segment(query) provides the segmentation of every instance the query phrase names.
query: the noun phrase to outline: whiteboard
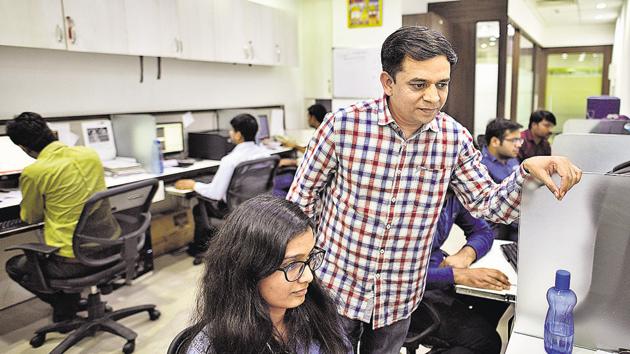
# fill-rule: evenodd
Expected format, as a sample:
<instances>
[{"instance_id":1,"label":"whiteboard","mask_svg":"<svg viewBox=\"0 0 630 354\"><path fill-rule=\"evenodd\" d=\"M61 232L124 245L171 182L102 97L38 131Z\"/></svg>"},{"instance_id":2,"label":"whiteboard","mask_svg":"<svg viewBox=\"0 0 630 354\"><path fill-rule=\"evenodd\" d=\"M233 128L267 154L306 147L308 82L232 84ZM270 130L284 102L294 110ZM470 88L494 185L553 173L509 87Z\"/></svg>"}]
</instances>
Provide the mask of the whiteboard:
<instances>
[{"instance_id":1,"label":"whiteboard","mask_svg":"<svg viewBox=\"0 0 630 354\"><path fill-rule=\"evenodd\" d=\"M333 98L377 98L382 96L383 92L379 77L382 70L380 59L380 48L333 48Z\"/></svg>"}]
</instances>

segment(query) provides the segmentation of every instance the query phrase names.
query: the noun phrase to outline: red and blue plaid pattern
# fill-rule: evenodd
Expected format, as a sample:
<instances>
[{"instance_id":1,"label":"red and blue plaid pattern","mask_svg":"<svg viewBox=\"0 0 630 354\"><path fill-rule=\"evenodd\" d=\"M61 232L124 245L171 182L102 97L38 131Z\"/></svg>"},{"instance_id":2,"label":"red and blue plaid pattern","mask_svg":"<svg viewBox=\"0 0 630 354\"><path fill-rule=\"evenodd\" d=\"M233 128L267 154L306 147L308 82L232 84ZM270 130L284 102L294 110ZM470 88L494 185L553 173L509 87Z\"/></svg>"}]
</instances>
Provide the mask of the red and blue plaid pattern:
<instances>
[{"instance_id":1,"label":"red and blue plaid pattern","mask_svg":"<svg viewBox=\"0 0 630 354\"><path fill-rule=\"evenodd\" d=\"M386 99L382 98L353 105L326 117L310 143L287 198L301 206L307 215L318 221L317 244L327 250L325 262L318 271L319 279L339 298L341 315L368 323L373 319L373 328L380 328L407 317L414 311L422 298L434 231L449 183L464 205L477 217L483 216L495 222L509 223L518 217L521 187L526 174L523 168L499 184L494 183L481 163L481 154L473 146L471 135L463 126L444 113L437 114L436 118L406 140L389 112Z\"/></svg>"}]
</instances>

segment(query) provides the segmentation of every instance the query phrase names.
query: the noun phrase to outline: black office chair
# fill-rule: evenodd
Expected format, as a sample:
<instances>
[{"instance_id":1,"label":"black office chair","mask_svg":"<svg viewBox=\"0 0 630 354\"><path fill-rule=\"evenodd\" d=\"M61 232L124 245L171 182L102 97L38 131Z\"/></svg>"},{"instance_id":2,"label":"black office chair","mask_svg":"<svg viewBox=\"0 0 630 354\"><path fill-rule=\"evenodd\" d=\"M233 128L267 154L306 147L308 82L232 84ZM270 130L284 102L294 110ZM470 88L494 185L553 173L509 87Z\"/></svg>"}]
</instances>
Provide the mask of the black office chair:
<instances>
[{"instance_id":1,"label":"black office chair","mask_svg":"<svg viewBox=\"0 0 630 354\"><path fill-rule=\"evenodd\" d=\"M167 349L167 354L181 354L185 353L185 351L189 344L195 336L197 332L195 328L191 326L186 328L177 334L177 335L173 340L169 346L168 351Z\"/></svg>"},{"instance_id":2,"label":"black office chair","mask_svg":"<svg viewBox=\"0 0 630 354\"><path fill-rule=\"evenodd\" d=\"M412 315L412 319L409 330L403 345L407 353L415 353L419 346L432 347L434 351L440 347L447 348L449 344L430 335L437 331L440 325L440 321L438 313L432 305L424 301L423 300Z\"/></svg>"},{"instance_id":3,"label":"black office chair","mask_svg":"<svg viewBox=\"0 0 630 354\"><path fill-rule=\"evenodd\" d=\"M77 261L84 265L95 269L94 273L77 278L55 279L45 276L45 259L55 253L59 248L37 243L23 244L8 248L7 250L23 250L28 260L37 265L36 271L29 277L40 290L55 292L79 293L86 288L90 288L87 303L88 316L49 325L37 330L30 343L34 348L43 345L47 333L54 332L66 333L72 331L51 353L56 354L63 353L86 336L92 336L98 331L105 331L124 337L127 341L123 348L123 353L133 353L137 333L115 321L146 310L151 320L157 320L161 313L152 305L142 305L109 312L106 309L106 303L101 300L101 293L106 294L112 291L114 281L124 277L126 284L130 284L135 275L136 262L144 245L146 231L150 225L151 217L149 208L158 185L157 180L153 179L113 188L94 194L85 204L73 236L73 250ZM113 228L104 228L98 224L112 214L116 221Z\"/></svg>"},{"instance_id":4,"label":"black office chair","mask_svg":"<svg viewBox=\"0 0 630 354\"><path fill-rule=\"evenodd\" d=\"M273 186L273 180L280 158L274 155L274 156L257 159L243 162L237 165L231 178L226 195L226 202L218 201L206 198L201 195L197 194L197 197L200 203L201 214L209 216L203 220L204 228L211 231L214 227L208 219L219 220L214 223L221 224L223 219L240 204L258 195L263 194L270 193Z\"/></svg>"},{"instance_id":5,"label":"black office chair","mask_svg":"<svg viewBox=\"0 0 630 354\"><path fill-rule=\"evenodd\" d=\"M485 136L485 134L479 134L474 142L475 147L480 150L485 146L487 146L487 142Z\"/></svg>"}]
</instances>

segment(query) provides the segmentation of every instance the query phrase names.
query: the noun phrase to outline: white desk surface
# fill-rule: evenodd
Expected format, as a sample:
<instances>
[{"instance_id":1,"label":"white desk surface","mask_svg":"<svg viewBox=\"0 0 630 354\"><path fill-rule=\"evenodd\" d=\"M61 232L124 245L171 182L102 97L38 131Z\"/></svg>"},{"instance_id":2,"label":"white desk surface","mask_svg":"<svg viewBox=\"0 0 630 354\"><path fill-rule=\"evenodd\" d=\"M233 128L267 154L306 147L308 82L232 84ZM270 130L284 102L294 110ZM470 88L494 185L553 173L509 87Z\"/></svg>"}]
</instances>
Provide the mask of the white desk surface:
<instances>
[{"instance_id":1,"label":"white desk surface","mask_svg":"<svg viewBox=\"0 0 630 354\"><path fill-rule=\"evenodd\" d=\"M544 347L544 343L543 339L514 332L510 338L505 354L546 354ZM603 353L605 352L591 350L577 347L573 347L573 354L588 354Z\"/></svg>"},{"instance_id":2,"label":"white desk surface","mask_svg":"<svg viewBox=\"0 0 630 354\"><path fill-rule=\"evenodd\" d=\"M498 269L506 275L512 285L510 289L500 291L476 288L462 285L456 285L455 289L457 293L480 297L504 301L515 302L517 290L517 273L505 257L500 247L503 244L512 243L512 241L499 240L495 240L490 251L483 257L471 265L471 268L487 268Z\"/></svg>"},{"instance_id":3,"label":"white desk surface","mask_svg":"<svg viewBox=\"0 0 630 354\"><path fill-rule=\"evenodd\" d=\"M212 160L202 160L196 162L192 165L187 167L166 167L162 174L141 173L121 176L105 176L106 187L112 187L153 178L163 177L180 173L219 166L220 161ZM0 193L0 208L15 206L19 205L22 199L20 191L17 189L13 189L6 193Z\"/></svg>"}]
</instances>

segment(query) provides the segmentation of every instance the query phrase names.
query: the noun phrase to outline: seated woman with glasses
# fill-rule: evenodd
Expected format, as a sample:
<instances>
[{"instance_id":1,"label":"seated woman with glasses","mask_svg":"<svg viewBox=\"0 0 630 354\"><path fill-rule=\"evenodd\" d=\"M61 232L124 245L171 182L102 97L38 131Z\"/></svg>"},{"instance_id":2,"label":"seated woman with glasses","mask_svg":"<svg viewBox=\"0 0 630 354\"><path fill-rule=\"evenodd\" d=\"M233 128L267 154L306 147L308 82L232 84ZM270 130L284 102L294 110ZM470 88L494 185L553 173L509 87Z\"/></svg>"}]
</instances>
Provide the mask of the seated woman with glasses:
<instances>
[{"instance_id":1,"label":"seated woman with glasses","mask_svg":"<svg viewBox=\"0 0 630 354\"><path fill-rule=\"evenodd\" d=\"M313 271L323 263L324 250L315 247L312 222L297 206L287 201L270 196L258 196L242 204L229 215L224 225L212 240L205 257L205 274L201 281L193 327L196 335L187 349L187 354L216 353L347 353L351 352L338 318L335 303L314 276Z\"/></svg>"}]
</instances>

